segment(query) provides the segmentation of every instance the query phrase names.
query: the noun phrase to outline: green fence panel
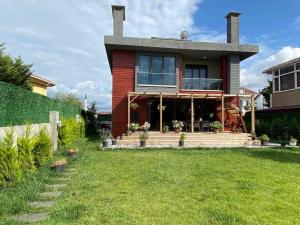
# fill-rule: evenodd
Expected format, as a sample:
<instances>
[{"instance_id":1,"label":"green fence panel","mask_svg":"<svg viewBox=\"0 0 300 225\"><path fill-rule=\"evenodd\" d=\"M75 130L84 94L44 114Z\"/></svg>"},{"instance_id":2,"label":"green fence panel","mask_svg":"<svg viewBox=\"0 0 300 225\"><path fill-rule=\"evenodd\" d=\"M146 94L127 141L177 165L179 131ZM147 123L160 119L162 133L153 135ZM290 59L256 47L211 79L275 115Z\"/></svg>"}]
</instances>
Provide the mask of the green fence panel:
<instances>
[{"instance_id":1,"label":"green fence panel","mask_svg":"<svg viewBox=\"0 0 300 225\"><path fill-rule=\"evenodd\" d=\"M0 81L0 127L6 126L21 125L28 123L26 122L37 123L45 123L49 122L49 111L56 111L60 112L60 116L65 118L70 117L75 117L76 114L80 114L80 109L77 107L58 100L52 99L48 97L40 95L16 86L6 83Z\"/></svg>"}]
</instances>

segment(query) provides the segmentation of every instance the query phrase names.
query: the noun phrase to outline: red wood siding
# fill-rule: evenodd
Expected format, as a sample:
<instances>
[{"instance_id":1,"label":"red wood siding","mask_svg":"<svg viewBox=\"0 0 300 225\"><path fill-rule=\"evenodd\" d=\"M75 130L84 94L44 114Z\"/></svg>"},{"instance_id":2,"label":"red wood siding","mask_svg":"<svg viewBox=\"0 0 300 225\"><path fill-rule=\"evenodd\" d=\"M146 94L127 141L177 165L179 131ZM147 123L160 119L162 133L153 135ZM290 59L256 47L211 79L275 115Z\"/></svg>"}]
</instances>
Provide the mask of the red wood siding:
<instances>
[{"instance_id":1,"label":"red wood siding","mask_svg":"<svg viewBox=\"0 0 300 225\"><path fill-rule=\"evenodd\" d=\"M117 50L112 52L112 135L115 137L120 136L127 131L127 93L130 91L134 91L135 67L136 53L132 51L123 51Z\"/></svg>"},{"instance_id":2,"label":"red wood siding","mask_svg":"<svg viewBox=\"0 0 300 225\"><path fill-rule=\"evenodd\" d=\"M227 56L222 56L221 59L221 77L223 80L223 90L225 94L228 93L227 87L228 85L228 71L227 60Z\"/></svg>"}]
</instances>

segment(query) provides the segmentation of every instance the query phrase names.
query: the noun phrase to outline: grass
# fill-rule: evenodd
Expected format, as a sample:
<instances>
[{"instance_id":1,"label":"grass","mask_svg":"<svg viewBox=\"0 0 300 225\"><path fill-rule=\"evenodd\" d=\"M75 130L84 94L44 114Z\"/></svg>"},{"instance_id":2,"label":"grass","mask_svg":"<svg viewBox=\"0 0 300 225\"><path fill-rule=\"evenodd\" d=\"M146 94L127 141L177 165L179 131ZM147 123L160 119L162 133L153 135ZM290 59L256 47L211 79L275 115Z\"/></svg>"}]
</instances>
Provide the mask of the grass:
<instances>
[{"instance_id":1,"label":"grass","mask_svg":"<svg viewBox=\"0 0 300 225\"><path fill-rule=\"evenodd\" d=\"M76 171L55 207L50 210L50 218L39 224L45 225L74 224L139 224L256 224L300 224L300 151L289 149L258 149L254 150L236 149L216 149L160 150L148 149L99 151L95 142L85 142L80 144L82 156L71 165ZM22 207L28 199L27 193L38 183L38 189L43 189L44 182L54 179L50 172L43 171L27 180L26 185L22 183L15 189L0 192L0 203L5 209L0 215L0 220L13 213L12 207L8 203L12 197L12 202L21 202L17 212L31 209ZM29 194L31 199L35 195Z\"/></svg>"}]
</instances>

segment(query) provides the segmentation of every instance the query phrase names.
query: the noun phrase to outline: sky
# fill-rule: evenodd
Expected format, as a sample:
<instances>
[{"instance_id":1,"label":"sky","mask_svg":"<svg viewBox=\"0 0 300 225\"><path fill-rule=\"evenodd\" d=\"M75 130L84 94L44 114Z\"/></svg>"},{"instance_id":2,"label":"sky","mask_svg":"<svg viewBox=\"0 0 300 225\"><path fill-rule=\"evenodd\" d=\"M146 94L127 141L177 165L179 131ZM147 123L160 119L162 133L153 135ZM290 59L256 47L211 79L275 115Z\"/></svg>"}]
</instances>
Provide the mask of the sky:
<instances>
[{"instance_id":1,"label":"sky","mask_svg":"<svg viewBox=\"0 0 300 225\"><path fill-rule=\"evenodd\" d=\"M20 56L27 64L33 64L33 70L35 74L42 76L55 82L57 86L49 89L49 95L51 96L58 92L72 93L82 99L87 94L88 102L96 101L98 111L111 111L111 75L104 46L103 35L112 35L112 23L111 4L117 4L126 5L126 20L124 24L124 35L142 37L167 37L178 38L181 30L189 31L189 39L195 41L226 42L226 21L224 17L230 11L237 11L242 12L240 19L240 38L242 44L258 44L260 48L260 53L248 59L241 63L241 86L257 91L267 85L268 76L261 73L264 69L277 64L300 56L300 0L274 0L270 1L254 0L160 0L23 0L0 0L0 43L4 42L7 53L15 57Z\"/></svg>"}]
</instances>

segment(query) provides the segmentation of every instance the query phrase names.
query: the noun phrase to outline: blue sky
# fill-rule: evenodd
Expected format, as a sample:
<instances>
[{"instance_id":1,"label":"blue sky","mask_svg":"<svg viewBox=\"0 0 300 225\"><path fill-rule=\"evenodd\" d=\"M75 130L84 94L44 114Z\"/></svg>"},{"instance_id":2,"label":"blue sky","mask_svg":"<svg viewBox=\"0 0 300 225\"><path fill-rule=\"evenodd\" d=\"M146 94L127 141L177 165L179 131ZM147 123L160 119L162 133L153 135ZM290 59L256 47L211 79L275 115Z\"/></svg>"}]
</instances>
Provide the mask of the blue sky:
<instances>
[{"instance_id":1,"label":"blue sky","mask_svg":"<svg viewBox=\"0 0 300 225\"><path fill-rule=\"evenodd\" d=\"M225 15L230 11L239 11L243 13L240 18L241 38L241 43L254 44L259 44L261 53L241 63L241 85L257 90L265 87L268 77L260 72L270 66L300 56L300 0L274 0L270 1L254 0L155 0L148 1L140 0L109 0L105 1L93 0L0 0L0 42L6 42L6 52L15 56L20 55L28 63L33 63L33 68L35 73L56 82L56 86L49 91L52 96L55 92L68 92L76 94L81 99L87 93L89 102L96 101L99 111L111 111L111 76L103 43L103 36L112 34L112 25L111 4L122 4L126 6L126 20L124 24L124 35L129 36L149 37L153 36L170 37L179 37L180 31L187 30L191 39L197 41L226 42L226 24Z\"/></svg>"}]
</instances>

